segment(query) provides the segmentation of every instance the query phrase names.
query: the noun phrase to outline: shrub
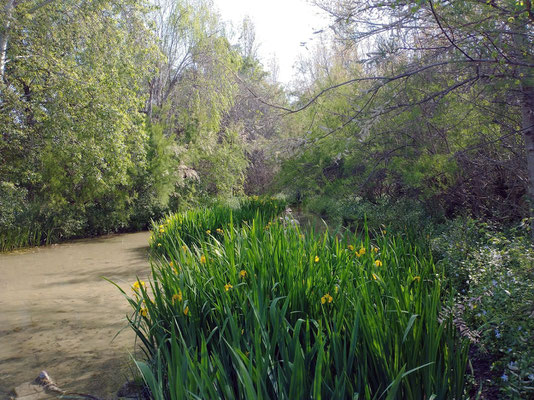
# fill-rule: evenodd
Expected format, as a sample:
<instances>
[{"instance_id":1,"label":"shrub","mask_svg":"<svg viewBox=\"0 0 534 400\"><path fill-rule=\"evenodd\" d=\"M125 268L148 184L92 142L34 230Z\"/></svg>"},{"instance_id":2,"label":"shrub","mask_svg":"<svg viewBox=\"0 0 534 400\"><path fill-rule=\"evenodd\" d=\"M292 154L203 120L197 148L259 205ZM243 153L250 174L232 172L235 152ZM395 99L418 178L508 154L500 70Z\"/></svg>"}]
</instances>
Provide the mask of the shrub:
<instances>
[{"instance_id":1,"label":"shrub","mask_svg":"<svg viewBox=\"0 0 534 400\"><path fill-rule=\"evenodd\" d=\"M534 254L528 233L523 228L500 231L494 227L469 219L458 219L447 224L442 234L433 240L434 251L447 276L451 291L455 292L456 307L458 314L465 322L469 331L473 333L482 358L490 361L491 384L500 388L501 395L510 398L534 398L534 349L531 344L534 339ZM475 375L481 375L483 366L474 363Z\"/></svg>"}]
</instances>

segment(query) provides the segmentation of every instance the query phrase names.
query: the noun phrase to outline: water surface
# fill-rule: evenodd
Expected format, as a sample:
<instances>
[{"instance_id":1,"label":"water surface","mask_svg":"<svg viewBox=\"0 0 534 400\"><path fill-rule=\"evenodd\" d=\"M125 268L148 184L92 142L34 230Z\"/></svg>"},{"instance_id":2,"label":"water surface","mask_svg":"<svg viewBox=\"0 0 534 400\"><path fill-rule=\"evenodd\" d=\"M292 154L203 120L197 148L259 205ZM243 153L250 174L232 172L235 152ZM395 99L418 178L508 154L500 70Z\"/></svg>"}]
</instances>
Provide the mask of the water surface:
<instances>
[{"instance_id":1,"label":"water surface","mask_svg":"<svg viewBox=\"0 0 534 400\"><path fill-rule=\"evenodd\" d=\"M110 399L131 374L128 354L134 350L134 337L128 328L115 337L126 325L125 316L130 311L129 306L119 290L101 277L105 276L126 288L134 281L136 276L146 280L150 270L147 255L149 232L115 235L20 251L0 255L0 398L7 398L7 394L15 387L36 377L41 370L46 370L60 388Z\"/></svg>"}]
</instances>

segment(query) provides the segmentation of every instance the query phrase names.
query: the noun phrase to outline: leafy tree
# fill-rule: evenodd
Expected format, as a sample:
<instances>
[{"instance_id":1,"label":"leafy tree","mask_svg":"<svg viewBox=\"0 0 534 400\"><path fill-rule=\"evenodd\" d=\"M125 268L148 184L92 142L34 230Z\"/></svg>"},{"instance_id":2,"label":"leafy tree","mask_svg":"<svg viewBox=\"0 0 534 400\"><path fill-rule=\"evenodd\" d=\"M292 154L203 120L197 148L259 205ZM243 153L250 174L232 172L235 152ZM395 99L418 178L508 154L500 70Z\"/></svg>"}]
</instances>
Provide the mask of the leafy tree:
<instances>
[{"instance_id":1,"label":"leafy tree","mask_svg":"<svg viewBox=\"0 0 534 400\"><path fill-rule=\"evenodd\" d=\"M98 1L26 2L14 3L9 16L9 44L6 48L3 81L0 85L0 118L2 122L0 180L26 190L28 203L40 205L31 218L55 229L54 235L58 237L79 234L89 227L95 232L124 227L128 221L128 203L133 194L129 190L135 170L144 164L146 157L144 144L147 140L141 108L143 104L142 84L151 70L155 52L145 18L147 9L141 1Z\"/></svg>"},{"instance_id":2,"label":"leafy tree","mask_svg":"<svg viewBox=\"0 0 534 400\"><path fill-rule=\"evenodd\" d=\"M223 184L225 172L232 176L231 170L220 170L220 163L244 167L241 163L243 148L236 154L234 145L238 145L239 139L228 133L236 129L226 129L223 123L224 118L234 103L237 88L235 76L242 59L231 47L224 33L224 28L217 14L212 11L212 2L203 0L176 2L164 0L156 3L157 9L153 12L160 48L165 57L159 64L158 74L150 80L147 110L151 123L161 126L166 137L173 137L176 145L175 158L180 166L175 183L177 196L182 193L182 202L194 193L193 197L228 195L241 186L239 177L232 185L229 180ZM221 178L221 184L215 184L216 176ZM242 175L242 171L236 171L237 177ZM175 199L175 207L180 201ZM184 185L189 187L184 191Z\"/></svg>"},{"instance_id":3,"label":"leafy tree","mask_svg":"<svg viewBox=\"0 0 534 400\"><path fill-rule=\"evenodd\" d=\"M534 182L534 176L523 166L534 124L528 120L532 117L532 16L530 2L516 1L371 1L350 0L346 1L315 1L318 5L329 12L334 20L332 26L337 44L353 50L353 60L362 67L348 76L331 79L326 75L310 74L312 83L299 91L300 99L293 108L279 107L289 113L308 112L300 124L308 134L302 137L300 148L331 155L332 167L344 161L340 174L346 178L354 177L351 191L372 199L384 194L395 197L406 195L429 199L438 195L442 204L457 210L471 207L479 214L495 217L504 210L507 217L517 218L522 215L521 205L527 174L529 182ZM502 199L515 208L510 212L497 206ZM328 143L337 146L331 152L326 150ZM342 96L349 100L345 106L340 104ZM314 129L305 128L313 121ZM524 138L527 147L521 147Z\"/></svg>"}]
</instances>

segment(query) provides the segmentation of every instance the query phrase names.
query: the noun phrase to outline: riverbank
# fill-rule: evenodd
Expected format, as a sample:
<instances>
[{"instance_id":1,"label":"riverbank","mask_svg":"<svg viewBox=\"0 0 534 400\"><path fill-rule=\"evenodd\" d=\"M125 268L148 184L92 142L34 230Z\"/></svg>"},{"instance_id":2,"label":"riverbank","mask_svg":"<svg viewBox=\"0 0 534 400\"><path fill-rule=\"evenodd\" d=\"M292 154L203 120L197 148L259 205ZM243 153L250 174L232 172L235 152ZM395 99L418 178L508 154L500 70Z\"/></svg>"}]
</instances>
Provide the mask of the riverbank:
<instances>
[{"instance_id":1,"label":"riverbank","mask_svg":"<svg viewBox=\"0 0 534 400\"><path fill-rule=\"evenodd\" d=\"M117 289L101 277L106 277L126 287L138 277L143 278L149 274L149 265L147 252L149 232L141 232L130 234L113 235L75 241L51 246L28 249L0 255L0 309L0 364L2 368L0 379L0 397L5 398L14 387L21 383L33 380L42 369L47 370L60 386L66 390L87 393L102 397L111 397L131 375L128 354L134 350L134 337L128 328L115 337L126 324L124 317L129 311L128 305Z\"/></svg>"}]
</instances>

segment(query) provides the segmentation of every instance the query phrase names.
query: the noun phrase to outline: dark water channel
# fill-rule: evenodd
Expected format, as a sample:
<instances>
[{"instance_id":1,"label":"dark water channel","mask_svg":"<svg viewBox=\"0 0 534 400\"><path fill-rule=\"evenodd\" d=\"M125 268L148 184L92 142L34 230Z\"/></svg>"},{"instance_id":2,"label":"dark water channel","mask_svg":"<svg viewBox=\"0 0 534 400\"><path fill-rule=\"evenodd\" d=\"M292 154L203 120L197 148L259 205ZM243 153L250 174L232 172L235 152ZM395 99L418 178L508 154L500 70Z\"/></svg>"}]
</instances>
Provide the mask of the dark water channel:
<instances>
[{"instance_id":1,"label":"dark water channel","mask_svg":"<svg viewBox=\"0 0 534 400\"><path fill-rule=\"evenodd\" d=\"M115 337L117 333L126 326L125 315L130 311L129 306L120 292L102 277L109 278L127 289L137 276L145 280L149 273L149 265L147 255L149 232L115 235L20 251L0 255L0 398L5 399L13 388L36 377L41 370L46 370L59 386L65 390L91 394L103 398L111 398L131 374L132 366L128 355L134 351L134 337L128 328Z\"/></svg>"}]
</instances>

